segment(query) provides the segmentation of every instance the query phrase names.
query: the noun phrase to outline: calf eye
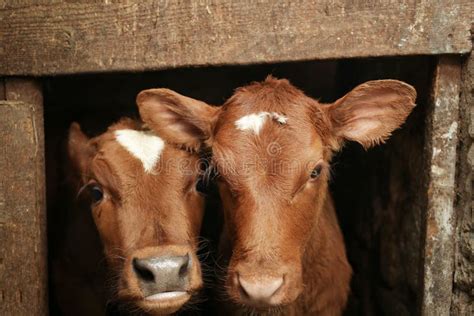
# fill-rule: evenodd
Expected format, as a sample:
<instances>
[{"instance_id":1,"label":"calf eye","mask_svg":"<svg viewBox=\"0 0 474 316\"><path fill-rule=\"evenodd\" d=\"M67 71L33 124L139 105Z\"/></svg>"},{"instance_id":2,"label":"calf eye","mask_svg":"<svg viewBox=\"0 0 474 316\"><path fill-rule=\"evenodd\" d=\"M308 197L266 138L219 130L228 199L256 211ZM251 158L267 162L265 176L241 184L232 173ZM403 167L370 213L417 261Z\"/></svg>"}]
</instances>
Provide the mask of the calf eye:
<instances>
[{"instance_id":1,"label":"calf eye","mask_svg":"<svg viewBox=\"0 0 474 316\"><path fill-rule=\"evenodd\" d=\"M103 198L103 192L101 187L97 185L92 185L89 187L90 195L91 197L93 202L96 203L100 202Z\"/></svg>"},{"instance_id":2,"label":"calf eye","mask_svg":"<svg viewBox=\"0 0 474 316\"><path fill-rule=\"evenodd\" d=\"M197 179L196 186L196 191L197 191L204 194L207 193L207 186L206 181L202 178L204 177L200 177Z\"/></svg>"},{"instance_id":3,"label":"calf eye","mask_svg":"<svg viewBox=\"0 0 474 316\"><path fill-rule=\"evenodd\" d=\"M322 165L319 165L315 167L312 171L310 175L310 178L313 179L317 179L320 175L322 171Z\"/></svg>"}]
</instances>

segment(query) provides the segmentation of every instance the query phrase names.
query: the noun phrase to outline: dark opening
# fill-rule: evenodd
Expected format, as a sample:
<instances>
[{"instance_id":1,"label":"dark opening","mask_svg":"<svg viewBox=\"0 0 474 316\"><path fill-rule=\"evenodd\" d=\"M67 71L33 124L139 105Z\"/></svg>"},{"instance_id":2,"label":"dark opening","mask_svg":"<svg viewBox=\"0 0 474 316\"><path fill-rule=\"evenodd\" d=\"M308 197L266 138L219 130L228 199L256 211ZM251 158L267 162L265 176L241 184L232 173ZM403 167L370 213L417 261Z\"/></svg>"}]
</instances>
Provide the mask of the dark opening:
<instances>
[{"instance_id":1,"label":"dark opening","mask_svg":"<svg viewBox=\"0 0 474 316\"><path fill-rule=\"evenodd\" d=\"M418 93L417 106L402 128L396 131L387 143L366 151L359 144L348 144L333 160L331 190L334 196L340 223L344 233L348 256L354 271L351 287L352 292L346 315L408 315L416 313L421 297L419 280L421 264L421 221L425 206L426 163L423 155L426 111L429 93L432 60L427 57L410 57L288 63L261 65L176 69L150 73L112 74L97 74L54 77L45 80L45 125L46 141L50 276L51 284L68 275L61 267L64 258L77 261L86 273L80 276L95 284L107 283L102 276L105 265L90 214L78 214L71 210L71 196L66 188L62 147L71 121L78 121L88 135L97 135L122 116L138 117L135 105L135 97L140 90L155 87L166 87L188 96L219 106L232 94L234 89L254 81L262 81L268 74L287 79L310 96L325 102L334 101L357 85L368 80L389 78L402 80L415 86ZM217 226L218 211L212 203L205 224ZM90 227L85 232L77 227L72 231L66 225L68 218L79 218L76 222ZM51 315L59 314L57 294L51 286ZM82 305L87 305L87 300L107 295L103 292L91 292L90 296L78 298ZM216 238L219 227L215 227L206 233ZM81 284L81 280L68 280L72 284ZM78 248L65 247L72 241ZM81 257L80 252L91 253Z\"/></svg>"}]
</instances>

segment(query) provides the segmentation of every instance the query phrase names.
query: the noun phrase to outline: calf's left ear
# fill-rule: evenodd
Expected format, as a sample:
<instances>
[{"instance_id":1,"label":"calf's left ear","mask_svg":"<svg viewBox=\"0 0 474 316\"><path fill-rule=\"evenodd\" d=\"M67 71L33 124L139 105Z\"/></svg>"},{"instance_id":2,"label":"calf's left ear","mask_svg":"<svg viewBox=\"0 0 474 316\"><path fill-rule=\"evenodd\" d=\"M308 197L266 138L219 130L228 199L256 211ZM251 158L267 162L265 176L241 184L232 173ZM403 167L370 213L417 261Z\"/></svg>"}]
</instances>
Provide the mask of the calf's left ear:
<instances>
[{"instance_id":1,"label":"calf's left ear","mask_svg":"<svg viewBox=\"0 0 474 316\"><path fill-rule=\"evenodd\" d=\"M332 133L337 138L337 143L341 143L345 140L350 140L358 142L366 148L370 147L383 142L390 136L393 131L401 126L414 107L416 98L416 90L411 86L403 82L395 80L377 80L373 81L369 81L358 86L341 98L328 106L325 109L332 126Z\"/></svg>"},{"instance_id":2,"label":"calf's left ear","mask_svg":"<svg viewBox=\"0 0 474 316\"><path fill-rule=\"evenodd\" d=\"M67 144L67 150L68 160L66 170L66 175L69 180L73 182L79 186L82 179L82 175L87 172L87 166L90 152L89 139L82 131L80 125L75 122L71 124L69 130Z\"/></svg>"}]
</instances>

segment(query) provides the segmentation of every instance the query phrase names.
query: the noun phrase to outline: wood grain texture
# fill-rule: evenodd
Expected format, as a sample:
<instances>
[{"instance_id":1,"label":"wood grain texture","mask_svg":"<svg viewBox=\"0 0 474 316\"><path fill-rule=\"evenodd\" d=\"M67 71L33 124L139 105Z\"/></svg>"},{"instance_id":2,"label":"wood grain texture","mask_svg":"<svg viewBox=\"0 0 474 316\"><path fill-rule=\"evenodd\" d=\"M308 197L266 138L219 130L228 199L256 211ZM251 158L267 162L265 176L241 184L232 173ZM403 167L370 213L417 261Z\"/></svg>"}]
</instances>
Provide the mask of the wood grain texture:
<instances>
[{"instance_id":1,"label":"wood grain texture","mask_svg":"<svg viewBox=\"0 0 474 316\"><path fill-rule=\"evenodd\" d=\"M113 71L137 71L189 66L261 63L300 60L377 56L466 53L471 50L470 32L473 5L471 0L447 0L442 2L425 0L378 0L374 1L310 0L257 1L235 0L169 1L165 0L133 2L104 1L100 2L44 0L0 1L0 75L45 75Z\"/></svg>"},{"instance_id":2,"label":"wood grain texture","mask_svg":"<svg viewBox=\"0 0 474 316\"><path fill-rule=\"evenodd\" d=\"M47 290L45 188L43 119L41 92L35 84L27 80L11 81L7 78L5 82L7 101L0 101L0 243L0 315L47 315Z\"/></svg>"},{"instance_id":3,"label":"wood grain texture","mask_svg":"<svg viewBox=\"0 0 474 316\"><path fill-rule=\"evenodd\" d=\"M459 97L461 86L461 58L444 56L438 59L432 89L432 112L429 118L427 148L429 152L430 165L428 191L428 204L426 214L426 227L425 234L422 314L427 316L436 315L444 316L450 315L453 282L456 217L455 209L456 185L455 181L459 125Z\"/></svg>"}]
</instances>

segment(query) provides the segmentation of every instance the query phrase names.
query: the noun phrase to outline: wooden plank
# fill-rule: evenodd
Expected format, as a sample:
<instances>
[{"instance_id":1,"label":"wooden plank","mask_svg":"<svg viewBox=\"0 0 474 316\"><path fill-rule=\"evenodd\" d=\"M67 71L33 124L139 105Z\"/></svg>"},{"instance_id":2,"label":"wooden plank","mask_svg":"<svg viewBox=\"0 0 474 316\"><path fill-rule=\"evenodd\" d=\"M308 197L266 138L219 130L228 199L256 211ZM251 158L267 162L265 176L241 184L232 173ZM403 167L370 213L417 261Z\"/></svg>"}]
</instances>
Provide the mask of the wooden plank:
<instances>
[{"instance_id":1,"label":"wooden plank","mask_svg":"<svg viewBox=\"0 0 474 316\"><path fill-rule=\"evenodd\" d=\"M455 209L454 205L456 194L456 185L455 180L459 122L459 97L461 82L461 58L444 56L439 58L435 73L432 91L432 111L428 125L427 145L431 162L429 180L424 253L423 297L422 304L422 315L437 315L441 316L450 315L454 265L455 229Z\"/></svg>"},{"instance_id":2,"label":"wooden plank","mask_svg":"<svg viewBox=\"0 0 474 316\"><path fill-rule=\"evenodd\" d=\"M113 71L137 71L189 66L261 63L302 60L376 56L452 54L466 53L471 50L470 32L473 4L471 0L447 0L442 3L428 0L377 0L373 1L311 0L254 1L242 0L169 1L163 0L119 3L115 1L79 2L52 0L11 2L0 0L0 75L45 75Z\"/></svg>"},{"instance_id":3,"label":"wooden plank","mask_svg":"<svg viewBox=\"0 0 474 316\"><path fill-rule=\"evenodd\" d=\"M7 79L5 85L6 101L0 101L0 245L0 311L0 315L47 315L47 270L46 247L45 180L43 120L41 92L34 82L26 80L11 80Z\"/></svg>"}]
</instances>

